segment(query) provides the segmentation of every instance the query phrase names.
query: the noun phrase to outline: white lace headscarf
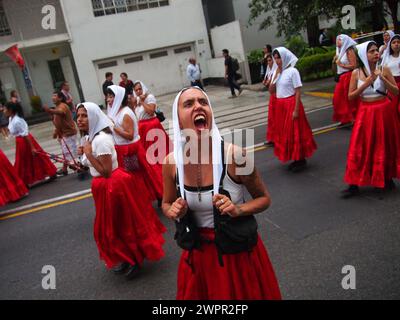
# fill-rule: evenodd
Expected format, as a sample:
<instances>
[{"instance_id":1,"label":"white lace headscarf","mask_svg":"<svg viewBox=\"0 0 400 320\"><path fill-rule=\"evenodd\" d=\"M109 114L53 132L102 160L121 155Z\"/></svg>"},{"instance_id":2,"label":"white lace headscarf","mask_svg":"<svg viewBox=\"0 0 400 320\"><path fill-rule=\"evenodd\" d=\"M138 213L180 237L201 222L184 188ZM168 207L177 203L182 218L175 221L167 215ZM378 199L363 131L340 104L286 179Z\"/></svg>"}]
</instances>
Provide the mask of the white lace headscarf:
<instances>
[{"instance_id":1,"label":"white lace headscarf","mask_svg":"<svg viewBox=\"0 0 400 320\"><path fill-rule=\"evenodd\" d=\"M343 34L340 35L336 38L339 39L342 41L342 45L339 49L339 47L336 47L336 51L337 59L339 62L347 52L349 48L353 47L357 45L357 42L347 35Z\"/></svg>"},{"instance_id":2,"label":"white lace headscarf","mask_svg":"<svg viewBox=\"0 0 400 320\"><path fill-rule=\"evenodd\" d=\"M89 102L83 102L85 103L81 103L78 107L82 106L86 109L88 117L89 133L89 141L92 142L97 134L103 130L109 127L110 129L114 126L113 125L110 119L105 115L97 104Z\"/></svg>"}]
</instances>

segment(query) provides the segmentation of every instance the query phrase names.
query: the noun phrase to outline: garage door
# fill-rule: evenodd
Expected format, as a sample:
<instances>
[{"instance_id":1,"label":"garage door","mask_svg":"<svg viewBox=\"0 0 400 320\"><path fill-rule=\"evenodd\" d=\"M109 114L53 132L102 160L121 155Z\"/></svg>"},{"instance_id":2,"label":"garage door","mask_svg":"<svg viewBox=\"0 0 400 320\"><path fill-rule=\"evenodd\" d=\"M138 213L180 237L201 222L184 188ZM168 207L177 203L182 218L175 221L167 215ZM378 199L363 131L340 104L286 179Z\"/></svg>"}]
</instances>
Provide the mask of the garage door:
<instances>
[{"instance_id":1,"label":"garage door","mask_svg":"<svg viewBox=\"0 0 400 320\"><path fill-rule=\"evenodd\" d=\"M178 46L151 51L143 53L129 55L97 62L96 66L98 77L100 88L105 79L105 72L111 72L115 75L113 82L117 84L120 80L119 76L122 72L126 72L130 80L142 80L152 93L156 95L175 92L188 85L189 83L186 77L186 70L189 58L195 55L193 44L184 44Z\"/></svg>"}]
</instances>

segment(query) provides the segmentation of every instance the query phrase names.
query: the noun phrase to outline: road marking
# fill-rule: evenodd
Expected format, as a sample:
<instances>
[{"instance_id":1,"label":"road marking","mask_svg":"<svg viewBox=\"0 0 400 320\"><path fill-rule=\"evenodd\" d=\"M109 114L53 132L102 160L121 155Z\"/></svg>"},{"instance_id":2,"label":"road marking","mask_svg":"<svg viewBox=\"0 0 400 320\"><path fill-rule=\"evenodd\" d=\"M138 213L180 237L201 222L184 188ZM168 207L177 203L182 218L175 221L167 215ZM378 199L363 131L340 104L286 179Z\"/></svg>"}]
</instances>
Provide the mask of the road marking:
<instances>
[{"instance_id":1,"label":"road marking","mask_svg":"<svg viewBox=\"0 0 400 320\"><path fill-rule=\"evenodd\" d=\"M41 206L31 209L15 213L16 214L11 214L3 216L0 217L0 221L8 220L14 218L30 214L44 210L75 202L76 202L92 197L92 194L88 194L83 196L82 196L63 201L56 202L54 203Z\"/></svg>"},{"instance_id":2,"label":"road marking","mask_svg":"<svg viewBox=\"0 0 400 320\"><path fill-rule=\"evenodd\" d=\"M321 92L305 92L304 94L311 96L322 98L328 99L332 99L334 95L333 93Z\"/></svg>"}]
</instances>

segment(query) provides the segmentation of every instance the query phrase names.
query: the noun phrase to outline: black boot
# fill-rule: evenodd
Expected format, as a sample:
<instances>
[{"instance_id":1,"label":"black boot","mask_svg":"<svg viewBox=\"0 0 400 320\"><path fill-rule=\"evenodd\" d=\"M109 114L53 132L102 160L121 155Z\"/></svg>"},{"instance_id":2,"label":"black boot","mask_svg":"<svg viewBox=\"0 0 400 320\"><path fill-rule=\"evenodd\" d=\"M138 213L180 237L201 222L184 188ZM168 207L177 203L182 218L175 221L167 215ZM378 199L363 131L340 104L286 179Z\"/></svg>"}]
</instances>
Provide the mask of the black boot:
<instances>
[{"instance_id":1,"label":"black boot","mask_svg":"<svg viewBox=\"0 0 400 320\"><path fill-rule=\"evenodd\" d=\"M141 269L139 264L137 262L134 266L130 265L128 270L125 276L127 280L131 280L137 277Z\"/></svg>"},{"instance_id":2,"label":"black boot","mask_svg":"<svg viewBox=\"0 0 400 320\"><path fill-rule=\"evenodd\" d=\"M354 185L350 185L348 189L342 191L342 198L344 199L348 199L353 197L359 195L360 191L358 186Z\"/></svg>"},{"instance_id":3,"label":"black boot","mask_svg":"<svg viewBox=\"0 0 400 320\"><path fill-rule=\"evenodd\" d=\"M307 166L307 162L304 158L303 160L296 161L292 163L289 167L289 171L290 170L295 173L302 171Z\"/></svg>"},{"instance_id":4,"label":"black boot","mask_svg":"<svg viewBox=\"0 0 400 320\"><path fill-rule=\"evenodd\" d=\"M112 272L117 275L121 275L125 273L126 271L130 266L130 264L125 262L123 263L122 263L118 265L112 269Z\"/></svg>"}]
</instances>

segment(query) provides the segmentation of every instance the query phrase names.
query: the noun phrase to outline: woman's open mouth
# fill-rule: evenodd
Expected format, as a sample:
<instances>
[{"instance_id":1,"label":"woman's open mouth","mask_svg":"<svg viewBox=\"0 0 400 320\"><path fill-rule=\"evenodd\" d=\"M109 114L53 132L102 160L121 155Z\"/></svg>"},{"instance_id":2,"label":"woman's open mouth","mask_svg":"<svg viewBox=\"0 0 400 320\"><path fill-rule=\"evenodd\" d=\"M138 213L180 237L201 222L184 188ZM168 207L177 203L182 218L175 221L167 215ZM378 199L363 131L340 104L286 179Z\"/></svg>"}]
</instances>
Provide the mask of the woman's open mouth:
<instances>
[{"instance_id":1,"label":"woman's open mouth","mask_svg":"<svg viewBox=\"0 0 400 320\"><path fill-rule=\"evenodd\" d=\"M205 115L200 114L196 116L194 120L194 124L197 130L203 130L207 129L207 121Z\"/></svg>"}]
</instances>

